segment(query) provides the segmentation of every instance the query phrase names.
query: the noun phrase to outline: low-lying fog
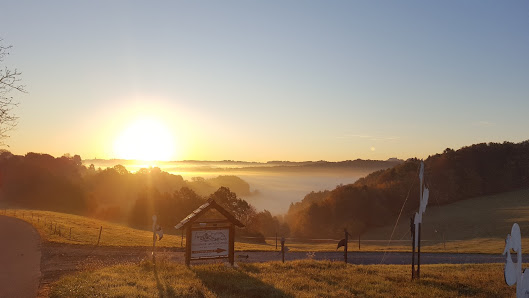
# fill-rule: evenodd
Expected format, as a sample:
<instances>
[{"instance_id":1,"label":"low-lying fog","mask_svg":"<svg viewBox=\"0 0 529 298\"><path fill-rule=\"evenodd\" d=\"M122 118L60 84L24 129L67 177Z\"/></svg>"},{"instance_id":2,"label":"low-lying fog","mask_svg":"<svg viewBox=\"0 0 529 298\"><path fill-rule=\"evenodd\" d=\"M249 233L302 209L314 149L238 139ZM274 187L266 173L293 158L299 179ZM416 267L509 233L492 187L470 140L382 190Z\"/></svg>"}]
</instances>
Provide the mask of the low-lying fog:
<instances>
[{"instance_id":1,"label":"low-lying fog","mask_svg":"<svg viewBox=\"0 0 529 298\"><path fill-rule=\"evenodd\" d=\"M238 172L232 173L222 172L224 173L192 173L180 174L187 180L197 176L208 178L216 177L220 175L234 175L239 177L249 183L253 195L243 196L239 196L255 206L258 211L265 209L268 210L273 214L282 214L287 213L290 203L301 201L305 195L313 191L331 190L340 184L349 184L354 182L361 176L350 174L324 174L318 173L310 174L290 173L286 174L280 173L275 174L271 173L254 173L250 174Z\"/></svg>"},{"instance_id":2,"label":"low-lying fog","mask_svg":"<svg viewBox=\"0 0 529 298\"><path fill-rule=\"evenodd\" d=\"M197 161L171 162L164 162L153 165L134 161L120 160L86 160L85 165L93 163L97 167L111 167L117 164L125 165L129 171L135 172L141 168L155 166L166 172L177 175L181 175L186 181L191 181L193 177L201 177L206 179L231 175L238 177L249 183L251 194L238 194L238 196L248 201L259 211L266 209L273 214L286 214L291 203L301 201L308 193L334 189L337 185L354 183L358 179L374 171L390 167L401 162L395 158L386 161L354 160L356 161L330 162L323 161L315 162L284 162L280 161L264 163L223 161L219 162Z\"/></svg>"},{"instance_id":3,"label":"low-lying fog","mask_svg":"<svg viewBox=\"0 0 529 298\"><path fill-rule=\"evenodd\" d=\"M272 175L262 176L257 175L253 176L248 176L240 175L238 176L250 184L252 190L259 190L253 196L242 197L253 205L259 210L265 209L269 210L272 214L279 214L286 213L291 203L301 201L305 195L313 191L331 190L340 184L351 184L360 177L319 176L311 176L290 174L292 175L282 175L276 176Z\"/></svg>"}]
</instances>

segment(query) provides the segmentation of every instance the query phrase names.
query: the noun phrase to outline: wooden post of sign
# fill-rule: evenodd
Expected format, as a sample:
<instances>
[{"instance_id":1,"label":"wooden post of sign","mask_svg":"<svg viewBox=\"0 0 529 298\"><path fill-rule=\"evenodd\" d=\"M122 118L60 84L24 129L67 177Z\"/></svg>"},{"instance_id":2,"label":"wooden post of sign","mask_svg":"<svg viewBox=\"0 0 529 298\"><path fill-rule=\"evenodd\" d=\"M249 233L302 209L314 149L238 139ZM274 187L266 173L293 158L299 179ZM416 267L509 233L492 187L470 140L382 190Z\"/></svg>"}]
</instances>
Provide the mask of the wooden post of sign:
<instances>
[{"instance_id":1,"label":"wooden post of sign","mask_svg":"<svg viewBox=\"0 0 529 298\"><path fill-rule=\"evenodd\" d=\"M417 258L417 279L420 279L420 267L421 263L420 261L421 249L420 251L421 245L421 223L418 223L418 241Z\"/></svg>"},{"instance_id":2,"label":"wooden post of sign","mask_svg":"<svg viewBox=\"0 0 529 298\"><path fill-rule=\"evenodd\" d=\"M361 239L361 234L359 231L358 238L358 249L360 252L361 248L361 244L360 237Z\"/></svg>"},{"instance_id":3,"label":"wooden post of sign","mask_svg":"<svg viewBox=\"0 0 529 298\"><path fill-rule=\"evenodd\" d=\"M412 272L411 279L413 280L415 277L415 230L414 217L413 215L410 219L410 226L412 237Z\"/></svg>"},{"instance_id":4,"label":"wooden post of sign","mask_svg":"<svg viewBox=\"0 0 529 298\"><path fill-rule=\"evenodd\" d=\"M275 234L275 248L277 252L278 246L277 232Z\"/></svg>"},{"instance_id":5,"label":"wooden post of sign","mask_svg":"<svg viewBox=\"0 0 529 298\"><path fill-rule=\"evenodd\" d=\"M190 267L191 251L191 240L192 234L191 229L191 225L188 226L186 230L186 249L185 260L186 266Z\"/></svg>"},{"instance_id":6,"label":"wooden post of sign","mask_svg":"<svg viewBox=\"0 0 529 298\"><path fill-rule=\"evenodd\" d=\"M281 239L281 247L282 259L283 264L284 262L284 253L285 255L284 246L285 240L283 236Z\"/></svg>"},{"instance_id":7,"label":"wooden post of sign","mask_svg":"<svg viewBox=\"0 0 529 298\"><path fill-rule=\"evenodd\" d=\"M234 265L234 226L235 225L231 224L229 226L229 251L228 255L229 261L232 266Z\"/></svg>"}]
</instances>

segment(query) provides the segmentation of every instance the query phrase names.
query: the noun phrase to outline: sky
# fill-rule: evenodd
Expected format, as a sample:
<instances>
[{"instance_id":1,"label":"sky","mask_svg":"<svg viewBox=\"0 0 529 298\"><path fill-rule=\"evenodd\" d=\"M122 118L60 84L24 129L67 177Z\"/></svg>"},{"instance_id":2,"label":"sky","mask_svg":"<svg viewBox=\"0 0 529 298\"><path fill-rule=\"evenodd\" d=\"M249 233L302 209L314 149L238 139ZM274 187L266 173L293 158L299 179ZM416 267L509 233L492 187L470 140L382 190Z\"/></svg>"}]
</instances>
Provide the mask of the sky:
<instances>
[{"instance_id":1,"label":"sky","mask_svg":"<svg viewBox=\"0 0 529 298\"><path fill-rule=\"evenodd\" d=\"M20 103L15 112L20 118L17 128L6 142L13 153L41 152L57 156L79 154L83 158L134 158L176 160L237 160L254 161L287 160L295 161L405 158L422 157L482 142L519 142L529 139L529 1L206 1L115 1L5 1L1 2L0 35L3 44L13 46L1 66L20 69L28 94L12 94Z\"/></svg>"}]
</instances>

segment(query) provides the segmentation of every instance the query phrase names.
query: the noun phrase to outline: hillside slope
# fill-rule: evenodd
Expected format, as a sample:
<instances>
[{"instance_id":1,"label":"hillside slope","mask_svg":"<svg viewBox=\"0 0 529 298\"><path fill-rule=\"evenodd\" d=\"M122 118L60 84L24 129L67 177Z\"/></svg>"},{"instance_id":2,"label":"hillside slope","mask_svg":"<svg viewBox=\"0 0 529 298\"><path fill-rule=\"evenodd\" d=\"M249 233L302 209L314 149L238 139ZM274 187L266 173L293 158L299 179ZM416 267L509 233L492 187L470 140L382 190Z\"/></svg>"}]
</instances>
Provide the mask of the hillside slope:
<instances>
[{"instance_id":1,"label":"hillside slope","mask_svg":"<svg viewBox=\"0 0 529 298\"><path fill-rule=\"evenodd\" d=\"M523 238L529 238L529 189L515 191L493 195L472 198L441 206L428 206L423 218L422 231L422 240L442 240L443 234L447 241L476 239L477 238L495 238L504 239L510 231L513 223L519 223ZM410 219L402 216L395 230L393 239L410 239ZM394 226L387 225L383 227L372 229L365 233L364 238L369 239L389 239Z\"/></svg>"}]
</instances>

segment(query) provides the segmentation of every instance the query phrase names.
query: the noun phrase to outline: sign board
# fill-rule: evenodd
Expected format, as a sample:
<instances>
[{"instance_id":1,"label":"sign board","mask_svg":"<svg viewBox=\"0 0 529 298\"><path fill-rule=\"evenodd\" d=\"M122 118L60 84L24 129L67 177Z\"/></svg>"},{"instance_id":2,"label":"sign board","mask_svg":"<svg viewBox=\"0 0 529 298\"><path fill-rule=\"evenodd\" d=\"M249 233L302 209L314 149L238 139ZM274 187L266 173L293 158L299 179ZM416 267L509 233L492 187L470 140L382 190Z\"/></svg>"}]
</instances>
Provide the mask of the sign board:
<instances>
[{"instance_id":1,"label":"sign board","mask_svg":"<svg viewBox=\"0 0 529 298\"><path fill-rule=\"evenodd\" d=\"M191 259L212 258L221 258L223 257L228 258L230 240L229 233L229 228L223 229L210 229L192 230L191 241Z\"/></svg>"},{"instance_id":2,"label":"sign board","mask_svg":"<svg viewBox=\"0 0 529 298\"><path fill-rule=\"evenodd\" d=\"M177 229L186 229L186 239L185 262L188 267L191 260L227 258L231 265L234 266L234 244L235 226L245 227L240 221L213 200L212 199L200 206L174 227ZM218 214L213 216L221 215L221 218L207 218L202 220L198 220L200 217L211 209L216 210Z\"/></svg>"}]
</instances>

